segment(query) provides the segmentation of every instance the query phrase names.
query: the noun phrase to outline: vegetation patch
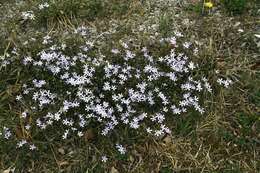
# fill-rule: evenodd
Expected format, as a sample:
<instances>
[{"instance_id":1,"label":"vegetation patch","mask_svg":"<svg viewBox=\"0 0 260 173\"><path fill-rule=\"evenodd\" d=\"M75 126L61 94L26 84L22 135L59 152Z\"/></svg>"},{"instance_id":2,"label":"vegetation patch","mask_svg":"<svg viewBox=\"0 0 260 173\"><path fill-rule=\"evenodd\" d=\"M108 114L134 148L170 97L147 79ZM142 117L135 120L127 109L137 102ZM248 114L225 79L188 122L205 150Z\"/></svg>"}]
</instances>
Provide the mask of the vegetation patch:
<instances>
[{"instance_id":1,"label":"vegetation patch","mask_svg":"<svg viewBox=\"0 0 260 173\"><path fill-rule=\"evenodd\" d=\"M0 13L0 171L5 172L163 172L260 172L259 137L260 132L259 87L259 46L260 36L257 16L258 2L241 0L227 1L159 1L149 0L141 1L133 0L129 1L121 0L104 1L82 0L76 1L68 0L36 1L15 1L1 2Z\"/></svg>"}]
</instances>

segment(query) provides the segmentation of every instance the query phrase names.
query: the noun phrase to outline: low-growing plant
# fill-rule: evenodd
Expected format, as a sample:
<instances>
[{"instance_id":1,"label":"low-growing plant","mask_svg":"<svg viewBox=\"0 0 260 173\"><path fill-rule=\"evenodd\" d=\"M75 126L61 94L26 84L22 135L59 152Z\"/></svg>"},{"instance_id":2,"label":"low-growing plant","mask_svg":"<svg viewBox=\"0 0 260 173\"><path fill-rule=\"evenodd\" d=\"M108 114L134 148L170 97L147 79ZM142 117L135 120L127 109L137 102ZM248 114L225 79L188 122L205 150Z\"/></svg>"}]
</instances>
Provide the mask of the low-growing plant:
<instances>
[{"instance_id":1,"label":"low-growing plant","mask_svg":"<svg viewBox=\"0 0 260 173\"><path fill-rule=\"evenodd\" d=\"M33 8L27 11L23 11L21 16L24 21L28 22L30 18L35 22L31 22L35 25L29 25L39 29L43 27L47 28L47 24L55 24L60 23L65 24L66 22L70 25L72 20L75 21L75 19L83 19L91 22L101 18L116 18L122 16L128 12L130 5L132 1L119 0L115 0L112 2L107 0L103 1L99 0L79 0L81 1L67 0L63 1L59 0L52 1L48 1L42 2L35 1L33 4ZM22 10L28 8L25 4L21 9Z\"/></svg>"},{"instance_id":2,"label":"low-growing plant","mask_svg":"<svg viewBox=\"0 0 260 173\"><path fill-rule=\"evenodd\" d=\"M71 0L67 0L63 1L55 0L56 1L52 1L38 4L38 9L35 11L39 14L37 14L37 19L40 21L37 23L45 22L48 20L60 20L64 17L70 17L68 18L75 17L83 17L89 20L93 20L97 17L100 17L102 14L103 16L104 8L102 1L96 0L98 1L87 0L75 1Z\"/></svg>"},{"instance_id":3,"label":"low-growing plant","mask_svg":"<svg viewBox=\"0 0 260 173\"><path fill-rule=\"evenodd\" d=\"M207 110L203 106L206 93L214 94L211 84L215 80L207 79L207 73L203 73L200 63L193 62L192 57L199 53L195 43L186 41L182 33L176 32L172 37L162 37L158 35L148 41L155 46L155 50L149 45L144 45L136 40L120 40L107 52L98 46L98 39L91 40L89 28L80 27L65 35L70 35L69 39L58 39L60 35L47 35L41 38L33 39L23 47L15 47L8 49L9 55L1 55L1 70L9 69L14 64L22 67L21 72L25 77L20 79L21 93L16 96L17 104L21 106L21 111L14 119L19 128L15 132L9 127L3 126L2 133L3 138L16 140L17 148L25 147L33 151L38 147L34 142L40 131L47 130L49 135L56 133L59 138L65 140L69 138L82 137L87 129L95 127L95 131L100 135L109 136L122 127L132 130L140 130L154 137L160 137L171 132L171 128L168 123L172 121L174 116L185 114L193 116L195 111L202 114ZM220 77L215 82L227 87L231 84L231 80ZM121 155L128 151L123 145L116 143L115 147ZM35 47L33 43L37 41L39 46ZM33 51L30 51L30 44L32 44Z\"/></svg>"},{"instance_id":4,"label":"low-growing plant","mask_svg":"<svg viewBox=\"0 0 260 173\"><path fill-rule=\"evenodd\" d=\"M258 81L256 77L258 64L253 60L258 58L253 52L256 48L252 41L240 39L243 35L254 37L248 30L253 24L247 20L246 28L241 21L237 24L238 18L229 18L224 14L194 19L194 13L188 17L186 11L171 1L145 1L145 7L141 7L139 1L134 1L119 0L103 1L82 0L70 2L81 3L74 12L71 7L63 8L62 0L44 1L35 0L25 3L10 5L12 7L22 7L7 13L14 17L11 24L7 29L7 20L0 18L1 31L8 31L5 33L1 32L0 59L0 172L42 172L153 172L176 172L181 171L218 172L248 170L258 169L258 147L257 134L259 130L259 117L257 113L259 101ZM54 24L42 30L42 25L37 20L43 17L48 21L54 20ZM226 74L230 75L237 83L229 92L219 87L229 87L232 82L227 78ZM52 2L62 2L54 5L67 12L60 13L51 7ZM83 8L85 2L92 2L93 8ZM48 16L48 9L59 15ZM198 8L201 13L203 6L202 1ZM182 33L175 31L176 28L183 29ZM206 10L210 12L210 5Z\"/></svg>"},{"instance_id":5,"label":"low-growing plant","mask_svg":"<svg viewBox=\"0 0 260 173\"><path fill-rule=\"evenodd\" d=\"M170 32L173 27L172 25L173 23L172 15L171 17L168 13L166 13L164 14L161 16L160 15L159 24L159 30L162 35L166 37L166 36L170 34L169 32Z\"/></svg>"}]
</instances>

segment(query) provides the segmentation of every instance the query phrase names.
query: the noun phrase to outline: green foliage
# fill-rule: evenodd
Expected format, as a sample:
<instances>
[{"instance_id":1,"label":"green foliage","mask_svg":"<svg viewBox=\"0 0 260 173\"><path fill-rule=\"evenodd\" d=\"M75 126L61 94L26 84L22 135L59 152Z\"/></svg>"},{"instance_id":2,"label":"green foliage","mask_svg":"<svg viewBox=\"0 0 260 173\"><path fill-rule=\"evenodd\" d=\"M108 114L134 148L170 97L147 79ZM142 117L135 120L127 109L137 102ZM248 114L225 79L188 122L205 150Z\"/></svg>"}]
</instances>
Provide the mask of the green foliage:
<instances>
[{"instance_id":1,"label":"green foliage","mask_svg":"<svg viewBox=\"0 0 260 173\"><path fill-rule=\"evenodd\" d=\"M195 3L192 3L186 6L188 7L184 8L188 11L194 12L200 14L202 13L203 9L203 3L200 1L199 1Z\"/></svg>"},{"instance_id":2,"label":"green foliage","mask_svg":"<svg viewBox=\"0 0 260 173\"><path fill-rule=\"evenodd\" d=\"M258 128L259 123L258 118L256 115L250 115L249 113L249 115L241 113L242 114L239 114L238 118L238 122L241 128L241 133L243 136L247 136L254 132L253 128Z\"/></svg>"},{"instance_id":3,"label":"green foliage","mask_svg":"<svg viewBox=\"0 0 260 173\"><path fill-rule=\"evenodd\" d=\"M117 17L126 14L129 8L131 1L119 0L113 0L113 2L109 1L95 0L80 0L76 1L72 0L55 0L49 2L49 7L39 11L37 15L39 23L45 23L48 21L56 21L61 20L65 17L74 18L82 18L86 19L90 21L93 21L98 18L107 18L113 16Z\"/></svg>"},{"instance_id":4,"label":"green foliage","mask_svg":"<svg viewBox=\"0 0 260 173\"><path fill-rule=\"evenodd\" d=\"M222 0L222 4L223 4L225 8L228 12L229 13L233 15L242 14L244 12L247 2L247 0Z\"/></svg>"},{"instance_id":5,"label":"green foliage","mask_svg":"<svg viewBox=\"0 0 260 173\"><path fill-rule=\"evenodd\" d=\"M41 10L37 16L39 16L38 18L39 22L45 22L48 20L58 20L62 18L63 17L83 17L89 20L92 20L102 15L104 10L102 9L104 8L101 0L94 0L96 1L88 0L75 1L71 0L66 0L64 1L56 0L54 1L49 3L50 6L48 8Z\"/></svg>"},{"instance_id":6,"label":"green foliage","mask_svg":"<svg viewBox=\"0 0 260 173\"><path fill-rule=\"evenodd\" d=\"M172 173L173 171L171 168L167 167L163 167L162 169L161 167L160 173Z\"/></svg>"},{"instance_id":7,"label":"green foliage","mask_svg":"<svg viewBox=\"0 0 260 173\"><path fill-rule=\"evenodd\" d=\"M167 36L171 33L168 31L171 31L172 25L173 24L172 17L167 13L163 14L160 18L159 23L159 29L162 35L165 36Z\"/></svg>"},{"instance_id":8,"label":"green foliage","mask_svg":"<svg viewBox=\"0 0 260 173\"><path fill-rule=\"evenodd\" d=\"M230 91L229 95L223 93L225 97L218 97L208 104L209 113L215 116L209 121L204 117L194 113L168 118L167 122L173 127L173 143L161 144L161 140L156 140L154 144L149 136L140 132L128 131L125 127L120 127L120 132L105 138L96 135L99 127L95 124L91 126L95 133L93 140L84 139L65 142L59 140L51 133L61 127L54 128L45 133L40 132L35 130L34 138L40 148L34 153L30 153L25 150L16 149L16 142L0 140L0 172L8 172L9 168L15 168L15 172L73 172L77 173L92 172L108 172L113 165L119 172L128 172L131 167L133 172L146 172L156 166L161 166L159 172L168 173L176 171L173 167L177 165L180 170L175 172L196 172L232 173L249 172L259 172L260 165L257 160L259 155L259 143L258 136L260 129L260 119L259 115L260 95L258 65L255 56L258 50L253 40L256 27L257 20L252 18L245 18L239 25L246 31L232 38L225 34L238 18L231 18L223 14L223 16L206 17L194 19L194 13L190 17L182 8L179 20L175 20L174 15L168 13L169 11L178 13L178 11L162 9L159 20L160 34L170 36L174 26L187 17L194 20L195 25L186 30L187 34L198 36L201 43L209 43L213 38L213 43L211 49L203 44L204 50L198 62L203 65L203 73L207 72L207 76L214 78L212 72L216 61L222 70L226 69L235 75L241 85ZM0 2L0 53L3 54L10 41L11 45L8 52L14 45L20 47L23 53L16 60L28 55L36 57L38 52L43 48L40 42L29 41L27 45L23 44L28 38L38 38L46 35L45 30L36 30L48 22L57 23L65 19L71 20L72 24L80 25L96 20L98 24L97 28L101 30L110 27L111 17L121 24L117 27L119 34L109 37L110 44L104 44L104 48L110 53L110 49L116 46L115 40L124 36L129 36L132 31L129 22L139 19L145 22L146 12L153 11L146 6L136 8L131 7L136 0L46 0L50 6L42 10L38 10L38 5L44 1L40 0L20 1L25 3L18 3L14 0ZM8 68L1 69L0 79L0 132L4 123L15 128L18 124L18 117L21 107L16 107L15 96L19 93L20 82L28 80L35 72L30 69L21 73L21 66L15 64ZM259 14L259 0L221 0L222 4L230 14L238 14L237 9L252 9L255 15ZM72 34L63 35L55 25L52 32L58 32L53 41L59 43L65 43L68 47L65 53L72 56L79 52L77 48L84 44L80 36L75 38ZM122 139L133 152L122 157L114 148L114 143ZM30 11L34 12L38 21L26 21L20 20L22 11ZM203 5L201 1L188 6L186 10L201 14ZM169 51L169 47L160 50L156 45L148 46L153 48L152 54L158 57L163 56ZM101 163L100 156L104 153L109 157L108 163ZM143 7L144 16L135 12ZM62 86L57 83L55 90L63 90ZM69 31L69 25L62 25L64 31ZM64 148L65 153L60 153L59 148ZM245 3L243 8L239 5L240 1ZM247 35L247 39L243 40L241 35ZM213 136L218 140L212 140L208 135ZM246 44L242 49L240 44ZM117 59L111 55L110 59ZM9 13L16 17L11 18ZM146 62L140 62L141 66ZM160 6L159 1L155 2ZM208 25L201 25L208 22ZM32 22L36 27L32 27ZM230 56L230 65L228 62Z\"/></svg>"},{"instance_id":9,"label":"green foliage","mask_svg":"<svg viewBox=\"0 0 260 173\"><path fill-rule=\"evenodd\" d=\"M236 124L232 125L237 128L235 129L240 129L239 134L233 134L230 130L226 129L219 129L219 133L225 141L230 142L232 142L240 147L247 148L249 148L255 145L256 145L257 141L253 137L257 130L258 132L259 130L259 122L257 118L257 116L249 114L241 113L237 115L236 120Z\"/></svg>"},{"instance_id":10,"label":"green foliage","mask_svg":"<svg viewBox=\"0 0 260 173\"><path fill-rule=\"evenodd\" d=\"M84 4L83 17L84 15L87 19L92 20L93 20L97 17L101 17L105 16L105 14L104 10L105 10L101 0L97 0L93 1L94 0L89 0Z\"/></svg>"}]
</instances>

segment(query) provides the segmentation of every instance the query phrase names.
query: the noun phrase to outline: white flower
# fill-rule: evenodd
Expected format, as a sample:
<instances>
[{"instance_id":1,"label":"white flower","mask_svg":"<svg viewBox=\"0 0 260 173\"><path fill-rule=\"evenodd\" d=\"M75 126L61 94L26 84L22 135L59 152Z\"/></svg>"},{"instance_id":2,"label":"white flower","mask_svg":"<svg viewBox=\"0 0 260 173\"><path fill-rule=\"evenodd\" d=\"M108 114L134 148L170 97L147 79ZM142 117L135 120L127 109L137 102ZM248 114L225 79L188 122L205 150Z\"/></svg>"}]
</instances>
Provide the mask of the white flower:
<instances>
[{"instance_id":1,"label":"white flower","mask_svg":"<svg viewBox=\"0 0 260 173\"><path fill-rule=\"evenodd\" d=\"M138 129L140 125L139 126L138 121L134 121L130 122L130 127L134 129Z\"/></svg>"},{"instance_id":2,"label":"white flower","mask_svg":"<svg viewBox=\"0 0 260 173\"><path fill-rule=\"evenodd\" d=\"M20 101L22 99L22 95L17 95L16 98L17 101Z\"/></svg>"},{"instance_id":3,"label":"white flower","mask_svg":"<svg viewBox=\"0 0 260 173\"><path fill-rule=\"evenodd\" d=\"M26 118L28 114L28 112L26 111L24 112L23 112L21 116L22 118Z\"/></svg>"},{"instance_id":4,"label":"white flower","mask_svg":"<svg viewBox=\"0 0 260 173\"><path fill-rule=\"evenodd\" d=\"M26 125L25 128L27 130L28 130L32 127L30 125Z\"/></svg>"},{"instance_id":5,"label":"white flower","mask_svg":"<svg viewBox=\"0 0 260 173\"><path fill-rule=\"evenodd\" d=\"M152 133L152 130L149 126L147 129L146 127L146 132L150 134Z\"/></svg>"},{"instance_id":6,"label":"white flower","mask_svg":"<svg viewBox=\"0 0 260 173\"><path fill-rule=\"evenodd\" d=\"M80 137L84 136L82 135L84 134L80 131L76 134Z\"/></svg>"},{"instance_id":7,"label":"white flower","mask_svg":"<svg viewBox=\"0 0 260 173\"><path fill-rule=\"evenodd\" d=\"M154 134L154 135L158 137L164 134L165 133L161 130L156 130Z\"/></svg>"},{"instance_id":8,"label":"white flower","mask_svg":"<svg viewBox=\"0 0 260 173\"><path fill-rule=\"evenodd\" d=\"M34 20L35 19L35 15L34 15L33 11L25 11L27 12L22 12L22 14L21 14L23 19L26 20L31 19L29 20Z\"/></svg>"},{"instance_id":9,"label":"white flower","mask_svg":"<svg viewBox=\"0 0 260 173\"><path fill-rule=\"evenodd\" d=\"M32 57L28 56L26 56L23 60L23 64L26 65L29 63L31 63L33 61Z\"/></svg>"},{"instance_id":10,"label":"white flower","mask_svg":"<svg viewBox=\"0 0 260 173\"><path fill-rule=\"evenodd\" d=\"M50 38L51 39L52 38L48 35L47 34L44 38L43 36L43 42L41 43L46 44L47 44L51 42Z\"/></svg>"},{"instance_id":11,"label":"white flower","mask_svg":"<svg viewBox=\"0 0 260 173\"><path fill-rule=\"evenodd\" d=\"M108 159L107 156L102 156L101 159L102 162L106 163Z\"/></svg>"},{"instance_id":12,"label":"white flower","mask_svg":"<svg viewBox=\"0 0 260 173\"><path fill-rule=\"evenodd\" d=\"M198 55L198 48L195 48L193 51L194 56L195 55Z\"/></svg>"},{"instance_id":13,"label":"white flower","mask_svg":"<svg viewBox=\"0 0 260 173\"><path fill-rule=\"evenodd\" d=\"M31 144L29 148L31 150L35 150L36 148L37 147L33 144Z\"/></svg>"},{"instance_id":14,"label":"white flower","mask_svg":"<svg viewBox=\"0 0 260 173\"><path fill-rule=\"evenodd\" d=\"M188 49L191 45L191 43L189 42L184 42L183 45L184 48Z\"/></svg>"},{"instance_id":15,"label":"white flower","mask_svg":"<svg viewBox=\"0 0 260 173\"><path fill-rule=\"evenodd\" d=\"M229 79L224 80L223 78L221 78L217 79L217 81L218 83L226 88L228 88L233 82Z\"/></svg>"},{"instance_id":16,"label":"white flower","mask_svg":"<svg viewBox=\"0 0 260 173\"><path fill-rule=\"evenodd\" d=\"M190 62L188 66L191 70L195 69L195 66L193 62Z\"/></svg>"},{"instance_id":17,"label":"white flower","mask_svg":"<svg viewBox=\"0 0 260 173\"><path fill-rule=\"evenodd\" d=\"M117 49L113 49L110 51L114 54L119 54L121 52Z\"/></svg>"},{"instance_id":18,"label":"white flower","mask_svg":"<svg viewBox=\"0 0 260 173\"><path fill-rule=\"evenodd\" d=\"M126 149L120 144L116 144L116 148L119 152L121 154L126 154Z\"/></svg>"},{"instance_id":19,"label":"white flower","mask_svg":"<svg viewBox=\"0 0 260 173\"><path fill-rule=\"evenodd\" d=\"M204 85L208 92L212 93L212 89L210 85L206 80L204 84Z\"/></svg>"},{"instance_id":20,"label":"white flower","mask_svg":"<svg viewBox=\"0 0 260 173\"><path fill-rule=\"evenodd\" d=\"M128 50L126 50L126 56L124 58L127 62L129 59L133 59L135 56L135 54Z\"/></svg>"},{"instance_id":21,"label":"white flower","mask_svg":"<svg viewBox=\"0 0 260 173\"><path fill-rule=\"evenodd\" d=\"M183 34L178 31L175 31L174 34L178 37L183 37Z\"/></svg>"},{"instance_id":22,"label":"white flower","mask_svg":"<svg viewBox=\"0 0 260 173\"><path fill-rule=\"evenodd\" d=\"M67 131L66 129L63 135L62 134L62 139L67 139L69 132L68 128Z\"/></svg>"},{"instance_id":23,"label":"white flower","mask_svg":"<svg viewBox=\"0 0 260 173\"><path fill-rule=\"evenodd\" d=\"M38 80L34 79L33 82L33 83L36 88L40 88L47 83L46 82L45 80Z\"/></svg>"},{"instance_id":24,"label":"white flower","mask_svg":"<svg viewBox=\"0 0 260 173\"><path fill-rule=\"evenodd\" d=\"M10 129L6 127L3 127L3 130L2 135L3 135L5 139L9 139L11 136L12 135Z\"/></svg>"},{"instance_id":25,"label":"white flower","mask_svg":"<svg viewBox=\"0 0 260 173\"><path fill-rule=\"evenodd\" d=\"M172 45L176 45L176 37L171 37L169 40L169 41Z\"/></svg>"},{"instance_id":26,"label":"white flower","mask_svg":"<svg viewBox=\"0 0 260 173\"><path fill-rule=\"evenodd\" d=\"M38 8L41 10L45 8L48 8L49 6L50 5L46 2L42 4L39 4Z\"/></svg>"},{"instance_id":27,"label":"white flower","mask_svg":"<svg viewBox=\"0 0 260 173\"><path fill-rule=\"evenodd\" d=\"M27 141L23 139L24 140L22 140L17 143L17 147L20 148L27 143Z\"/></svg>"},{"instance_id":28,"label":"white flower","mask_svg":"<svg viewBox=\"0 0 260 173\"><path fill-rule=\"evenodd\" d=\"M126 49L130 48L129 47L125 42L122 42L121 45Z\"/></svg>"}]
</instances>

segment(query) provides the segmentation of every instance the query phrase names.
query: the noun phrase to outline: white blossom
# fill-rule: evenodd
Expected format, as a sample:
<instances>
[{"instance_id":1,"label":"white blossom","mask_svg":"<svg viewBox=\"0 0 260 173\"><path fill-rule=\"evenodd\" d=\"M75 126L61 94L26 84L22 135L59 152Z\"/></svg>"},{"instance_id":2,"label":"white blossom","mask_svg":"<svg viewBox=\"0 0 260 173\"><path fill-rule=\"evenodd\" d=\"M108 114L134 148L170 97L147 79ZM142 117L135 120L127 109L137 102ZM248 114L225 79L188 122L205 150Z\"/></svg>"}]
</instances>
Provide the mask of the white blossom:
<instances>
[{"instance_id":1,"label":"white blossom","mask_svg":"<svg viewBox=\"0 0 260 173\"><path fill-rule=\"evenodd\" d=\"M116 144L116 148L120 154L124 155L125 153L126 155L126 149L120 144Z\"/></svg>"},{"instance_id":2,"label":"white blossom","mask_svg":"<svg viewBox=\"0 0 260 173\"><path fill-rule=\"evenodd\" d=\"M26 20L34 20L35 19L35 15L34 15L33 11L25 11L27 12L22 12L22 14L21 14L23 19Z\"/></svg>"},{"instance_id":3,"label":"white blossom","mask_svg":"<svg viewBox=\"0 0 260 173\"><path fill-rule=\"evenodd\" d=\"M102 156L101 159L102 162L106 163L108 159L107 156Z\"/></svg>"}]
</instances>

